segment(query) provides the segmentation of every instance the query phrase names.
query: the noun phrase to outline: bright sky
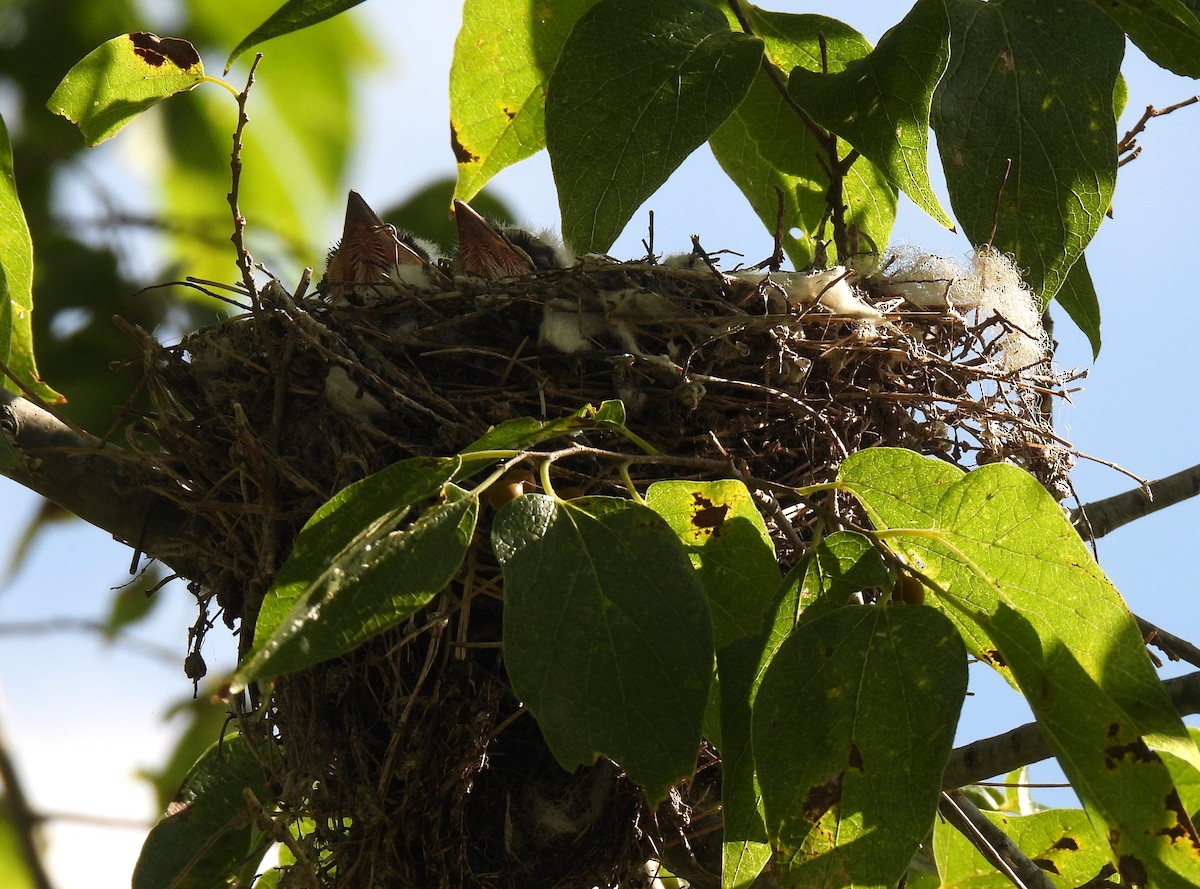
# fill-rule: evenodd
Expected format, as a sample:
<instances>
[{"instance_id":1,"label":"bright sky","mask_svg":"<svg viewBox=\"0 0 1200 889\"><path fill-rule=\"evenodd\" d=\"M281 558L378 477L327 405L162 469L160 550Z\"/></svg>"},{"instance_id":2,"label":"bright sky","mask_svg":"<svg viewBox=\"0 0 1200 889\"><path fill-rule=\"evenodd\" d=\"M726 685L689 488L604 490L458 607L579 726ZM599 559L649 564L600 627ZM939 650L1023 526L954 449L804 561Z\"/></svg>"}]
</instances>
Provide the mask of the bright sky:
<instances>
[{"instance_id":1,"label":"bright sky","mask_svg":"<svg viewBox=\"0 0 1200 889\"><path fill-rule=\"evenodd\" d=\"M1194 391L1196 272L1188 267L1200 238L1200 180L1193 175L1195 146L1200 143L1199 106L1153 122L1141 139L1145 155L1122 170L1111 219L1087 253L1103 308L1105 346L1059 429L1085 453L1105 458L1149 479L1168 474L1200 460L1198 402ZM0 634L0 727L14 751L35 804L40 810L149 821L153 816L150 794L132 772L161 761L179 726L163 722L173 703L191 694L180 664L193 611L181 586L159 593L164 600L152 622L138 629L138 636L180 653L173 663L98 643L91 635L60 633L20 638ZM363 111L375 132L366 139L347 182L379 208L454 170L447 139L446 77L459 14L453 4L424 4L418 28L393 3L360 6L392 61L374 80ZM1193 641L1200 641L1193 562L1200 508L1194 500L1120 530L1100 542L1101 563L1139 614ZM111 586L124 580L130 553L99 531L76 522L40 539L21 571L0 593L0 625L65 617L101 619L108 606ZM770 252L770 237L703 147L651 198L660 250L687 250L694 231L709 249L728 247L757 258ZM55 822L49 834L52 869L60 889L116 889L127 885L145 830ZM557 208L545 153L501 174L496 185L523 217L539 227L556 223ZM1018 698L972 667L973 691L959 732L962 742L1001 731L1028 719ZM1195 83L1163 73L1132 48L1125 67L1130 98L1122 133L1148 104L1169 105L1195 93ZM806 3L805 10L845 18L873 41L911 7L906 0ZM968 247L903 201L894 241L961 255ZM33 496L0 478L0 565L37 505ZM1109 469L1083 462L1074 478L1084 502L1127 489L1132 482ZM1084 340L1062 319L1058 326L1061 365L1091 365ZM616 256L640 256L645 214L641 212L611 251ZM222 657L212 653L209 674L220 674ZM330 241L336 236L341 219L329 220ZM258 76L270 76L269 58Z\"/></svg>"}]
</instances>

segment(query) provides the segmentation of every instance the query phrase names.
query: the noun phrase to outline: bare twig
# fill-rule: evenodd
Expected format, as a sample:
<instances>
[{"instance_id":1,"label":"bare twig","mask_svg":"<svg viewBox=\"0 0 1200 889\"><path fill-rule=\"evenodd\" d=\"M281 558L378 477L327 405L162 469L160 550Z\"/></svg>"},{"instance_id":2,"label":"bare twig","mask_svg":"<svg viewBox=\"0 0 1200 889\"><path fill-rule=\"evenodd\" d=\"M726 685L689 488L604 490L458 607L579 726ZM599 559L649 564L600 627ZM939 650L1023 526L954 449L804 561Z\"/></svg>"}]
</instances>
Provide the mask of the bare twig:
<instances>
[{"instance_id":1,"label":"bare twig","mask_svg":"<svg viewBox=\"0 0 1200 889\"><path fill-rule=\"evenodd\" d=\"M1016 886L1026 889L1054 889L1054 884L1044 872L996 825L985 817L979 809L959 791L949 791L942 794L939 813L967 839L993 866Z\"/></svg>"},{"instance_id":2,"label":"bare twig","mask_svg":"<svg viewBox=\"0 0 1200 889\"><path fill-rule=\"evenodd\" d=\"M1152 105L1148 105L1142 115L1132 128L1124 135L1117 145L1119 161L1117 166L1122 166L1130 162L1140 155L1141 147L1137 145L1137 138L1144 130L1151 119L1169 114L1184 107L1200 102L1200 95L1196 95L1166 107L1159 109Z\"/></svg>"},{"instance_id":3,"label":"bare twig","mask_svg":"<svg viewBox=\"0 0 1200 889\"><path fill-rule=\"evenodd\" d=\"M246 218L240 213L239 195L242 166L241 154L243 133L248 120L246 105L254 79L255 70L262 58L262 53L257 53L250 67L245 88L237 97L238 107L238 120L233 138L233 148L231 154L231 190L227 197L233 215L234 229L231 239L236 251L236 263L242 275L243 284L255 307L259 306L258 292L253 277L253 260L245 246L245 234Z\"/></svg>"}]
</instances>

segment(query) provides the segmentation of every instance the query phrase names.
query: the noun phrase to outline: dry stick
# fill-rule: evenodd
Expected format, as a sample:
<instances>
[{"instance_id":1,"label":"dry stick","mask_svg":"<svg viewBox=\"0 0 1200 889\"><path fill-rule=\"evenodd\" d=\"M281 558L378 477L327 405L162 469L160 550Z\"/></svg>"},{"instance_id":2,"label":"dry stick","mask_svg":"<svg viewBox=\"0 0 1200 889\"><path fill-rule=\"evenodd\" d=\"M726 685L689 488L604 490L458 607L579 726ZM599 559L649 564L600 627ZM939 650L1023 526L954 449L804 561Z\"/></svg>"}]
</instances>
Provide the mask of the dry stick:
<instances>
[{"instance_id":1,"label":"dry stick","mask_svg":"<svg viewBox=\"0 0 1200 889\"><path fill-rule=\"evenodd\" d=\"M1040 727L1034 721L1000 734L953 749L943 776L942 787L952 789L1010 772L1027 765L1052 757L1053 753L1043 736ZM1181 716L1200 713L1200 671L1165 680L1163 684L1174 705Z\"/></svg>"},{"instance_id":2,"label":"dry stick","mask_svg":"<svg viewBox=\"0 0 1200 889\"><path fill-rule=\"evenodd\" d=\"M237 97L238 111L238 120L233 137L233 148L231 156L231 190L227 198L233 216L234 230L231 240L236 250L236 263L241 272L243 283L255 309L261 309L258 292L253 277L253 261L245 246L244 238L246 219L240 212L239 195L242 166L241 153L243 132L248 120L246 105L249 93L254 81L255 70L262 58L262 53L257 53L250 67L245 88Z\"/></svg>"},{"instance_id":3,"label":"dry stick","mask_svg":"<svg viewBox=\"0 0 1200 889\"><path fill-rule=\"evenodd\" d=\"M1200 493L1200 463L1161 479L1144 483L1138 487L1107 498L1082 505L1070 513L1070 520L1077 525L1085 516L1092 528L1092 537L1099 538L1128 523L1152 513L1196 496Z\"/></svg>"},{"instance_id":4,"label":"dry stick","mask_svg":"<svg viewBox=\"0 0 1200 889\"><path fill-rule=\"evenodd\" d=\"M955 828L995 867L1016 886L1026 889L1054 889L1054 884L1044 872L996 825L987 819L979 809L959 791L943 792L938 812Z\"/></svg>"},{"instance_id":5,"label":"dry stick","mask_svg":"<svg viewBox=\"0 0 1200 889\"><path fill-rule=\"evenodd\" d=\"M42 861L37 834L37 829L42 820L30 807L14 763L9 754L4 737L0 732L0 779L3 783L9 823L12 827L30 878L35 889L52 889L52 884Z\"/></svg>"},{"instance_id":6,"label":"dry stick","mask_svg":"<svg viewBox=\"0 0 1200 889\"><path fill-rule=\"evenodd\" d=\"M1148 105L1136 124L1127 132L1117 144L1118 156L1128 153L1127 157L1121 158L1118 162L1118 167L1125 165L1138 157L1141 152L1141 147L1136 144L1137 136L1143 132L1151 119L1169 114L1184 107L1200 102L1200 95L1196 95L1161 109L1157 109L1152 105Z\"/></svg>"}]
</instances>

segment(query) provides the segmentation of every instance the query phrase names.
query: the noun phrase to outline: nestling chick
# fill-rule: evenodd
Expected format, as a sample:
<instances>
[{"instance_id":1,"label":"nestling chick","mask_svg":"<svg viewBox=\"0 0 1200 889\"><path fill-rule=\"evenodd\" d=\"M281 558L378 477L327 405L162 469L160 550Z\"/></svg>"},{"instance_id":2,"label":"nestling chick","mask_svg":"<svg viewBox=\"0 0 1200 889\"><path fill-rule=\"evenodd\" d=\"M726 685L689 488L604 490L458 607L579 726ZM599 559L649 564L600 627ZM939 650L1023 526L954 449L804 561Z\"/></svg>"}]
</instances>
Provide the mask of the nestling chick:
<instances>
[{"instance_id":1,"label":"nestling chick","mask_svg":"<svg viewBox=\"0 0 1200 889\"><path fill-rule=\"evenodd\" d=\"M522 228L497 226L485 219L463 201L455 200L453 204L459 236L459 242L453 265L455 274L473 276L491 280L528 274L538 271L565 268L571 264L565 250Z\"/></svg>"}]
</instances>

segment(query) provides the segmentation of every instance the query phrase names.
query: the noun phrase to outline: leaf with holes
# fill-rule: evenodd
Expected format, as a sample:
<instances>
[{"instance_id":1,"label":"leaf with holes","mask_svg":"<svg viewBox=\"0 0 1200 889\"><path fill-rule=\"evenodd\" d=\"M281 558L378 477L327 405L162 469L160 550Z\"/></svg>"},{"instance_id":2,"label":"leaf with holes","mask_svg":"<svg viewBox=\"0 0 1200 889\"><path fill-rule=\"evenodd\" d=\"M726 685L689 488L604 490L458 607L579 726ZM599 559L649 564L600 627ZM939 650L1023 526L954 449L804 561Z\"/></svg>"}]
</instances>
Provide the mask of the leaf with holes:
<instances>
[{"instance_id":1,"label":"leaf with holes","mask_svg":"<svg viewBox=\"0 0 1200 889\"><path fill-rule=\"evenodd\" d=\"M1009 464L990 464L966 474L937 460L892 447L855 453L845 461L838 477L862 504L893 551L911 565L919 565L931 582L930 597L973 640L991 640L984 656L1007 671L1025 695L1042 732L1093 821L1105 826L1123 876L1137 883L1148 877L1159 885L1182 886L1200 883L1200 842L1160 751L1198 767L1200 756L1156 674L1132 615L1056 502L1031 475Z\"/></svg>"}]
</instances>

